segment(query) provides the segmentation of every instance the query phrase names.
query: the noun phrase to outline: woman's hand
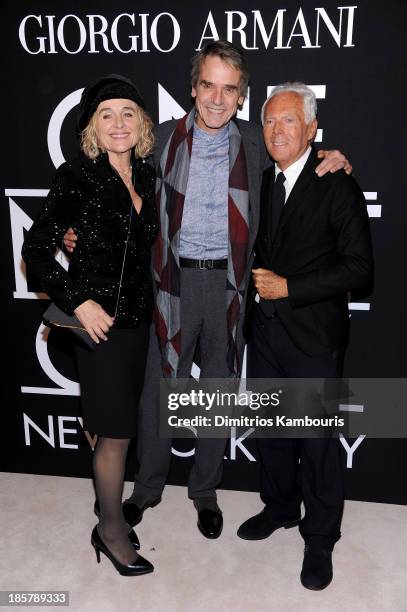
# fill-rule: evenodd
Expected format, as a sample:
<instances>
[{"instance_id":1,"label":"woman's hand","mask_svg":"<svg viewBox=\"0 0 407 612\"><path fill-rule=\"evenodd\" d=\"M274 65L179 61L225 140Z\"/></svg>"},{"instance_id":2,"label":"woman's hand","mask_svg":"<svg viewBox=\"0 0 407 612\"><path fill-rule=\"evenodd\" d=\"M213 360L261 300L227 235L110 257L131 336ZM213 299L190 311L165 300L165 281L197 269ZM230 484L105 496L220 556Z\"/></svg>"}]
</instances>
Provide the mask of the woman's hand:
<instances>
[{"instance_id":1,"label":"woman's hand","mask_svg":"<svg viewBox=\"0 0 407 612\"><path fill-rule=\"evenodd\" d=\"M100 339L107 340L106 334L113 325L114 321L98 303L90 299L77 306L74 312L77 317L92 339L95 343L99 344Z\"/></svg>"}]
</instances>

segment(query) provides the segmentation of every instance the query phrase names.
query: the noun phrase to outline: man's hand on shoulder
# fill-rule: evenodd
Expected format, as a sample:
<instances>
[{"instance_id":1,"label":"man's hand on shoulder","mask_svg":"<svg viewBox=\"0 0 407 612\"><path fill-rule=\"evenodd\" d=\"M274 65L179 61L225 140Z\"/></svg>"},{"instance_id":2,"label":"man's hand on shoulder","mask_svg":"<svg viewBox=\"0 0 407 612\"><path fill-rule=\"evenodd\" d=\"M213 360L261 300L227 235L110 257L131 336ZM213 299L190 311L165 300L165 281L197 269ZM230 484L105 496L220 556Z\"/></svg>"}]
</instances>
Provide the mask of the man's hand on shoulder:
<instances>
[{"instance_id":1,"label":"man's hand on shoulder","mask_svg":"<svg viewBox=\"0 0 407 612\"><path fill-rule=\"evenodd\" d=\"M63 238L63 240L64 246L67 252L72 253L74 250L76 246L76 242L78 238L73 229L69 228L65 234Z\"/></svg>"},{"instance_id":2,"label":"man's hand on shoulder","mask_svg":"<svg viewBox=\"0 0 407 612\"><path fill-rule=\"evenodd\" d=\"M326 174L327 172L334 173L342 169L349 175L351 174L353 169L351 165L344 155L338 150L319 150L317 153L319 159L322 159L322 162L317 166L315 171L320 177Z\"/></svg>"},{"instance_id":3,"label":"man's hand on shoulder","mask_svg":"<svg viewBox=\"0 0 407 612\"><path fill-rule=\"evenodd\" d=\"M254 284L260 297L264 299L279 299L288 297L287 279L270 270L262 268L258 268L252 270Z\"/></svg>"}]
</instances>

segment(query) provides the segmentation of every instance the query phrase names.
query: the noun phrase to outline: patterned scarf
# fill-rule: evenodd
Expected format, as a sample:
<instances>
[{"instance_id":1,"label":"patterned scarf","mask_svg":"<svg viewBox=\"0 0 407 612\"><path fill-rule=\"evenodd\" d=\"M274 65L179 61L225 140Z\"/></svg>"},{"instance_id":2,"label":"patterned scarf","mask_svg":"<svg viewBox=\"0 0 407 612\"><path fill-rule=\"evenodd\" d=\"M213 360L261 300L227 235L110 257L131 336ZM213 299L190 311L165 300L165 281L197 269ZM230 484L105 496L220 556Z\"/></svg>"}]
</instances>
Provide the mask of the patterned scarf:
<instances>
[{"instance_id":1,"label":"patterned scarf","mask_svg":"<svg viewBox=\"0 0 407 612\"><path fill-rule=\"evenodd\" d=\"M158 291L154 317L157 334L159 338L164 365L164 375L176 378L181 345L179 247L181 226L192 148L194 119L196 112L193 108L190 113L183 117L177 124L171 137L163 150L157 175L157 187L156 198L160 221L160 230L154 253L154 273ZM232 120L229 125L229 175L228 198L228 224L229 234L226 294L228 341L228 350L227 359L231 374L237 376L240 370L240 365L236 342L237 326L245 289L244 280L249 232L248 225L248 211L249 207L247 171L245 155L241 136L236 124Z\"/></svg>"}]
</instances>

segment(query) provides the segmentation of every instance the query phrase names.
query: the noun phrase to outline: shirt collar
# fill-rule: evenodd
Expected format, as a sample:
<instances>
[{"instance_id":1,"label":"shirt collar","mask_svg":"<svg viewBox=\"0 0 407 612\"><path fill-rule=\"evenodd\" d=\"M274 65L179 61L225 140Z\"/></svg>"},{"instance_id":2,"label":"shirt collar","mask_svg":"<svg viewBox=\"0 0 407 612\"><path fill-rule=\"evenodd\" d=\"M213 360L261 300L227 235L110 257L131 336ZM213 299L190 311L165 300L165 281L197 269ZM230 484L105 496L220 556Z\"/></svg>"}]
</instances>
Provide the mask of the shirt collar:
<instances>
[{"instance_id":1,"label":"shirt collar","mask_svg":"<svg viewBox=\"0 0 407 612\"><path fill-rule=\"evenodd\" d=\"M230 121L217 132L215 133L210 133L206 131L199 127L195 120L194 125L194 130L193 135L200 140L213 141L217 139L222 140L229 131Z\"/></svg>"},{"instance_id":2,"label":"shirt collar","mask_svg":"<svg viewBox=\"0 0 407 612\"><path fill-rule=\"evenodd\" d=\"M311 148L309 145L306 150L300 158L283 171L286 180L292 189L299 176L302 171L311 152ZM275 167L275 179L278 175L281 171L276 162Z\"/></svg>"}]
</instances>

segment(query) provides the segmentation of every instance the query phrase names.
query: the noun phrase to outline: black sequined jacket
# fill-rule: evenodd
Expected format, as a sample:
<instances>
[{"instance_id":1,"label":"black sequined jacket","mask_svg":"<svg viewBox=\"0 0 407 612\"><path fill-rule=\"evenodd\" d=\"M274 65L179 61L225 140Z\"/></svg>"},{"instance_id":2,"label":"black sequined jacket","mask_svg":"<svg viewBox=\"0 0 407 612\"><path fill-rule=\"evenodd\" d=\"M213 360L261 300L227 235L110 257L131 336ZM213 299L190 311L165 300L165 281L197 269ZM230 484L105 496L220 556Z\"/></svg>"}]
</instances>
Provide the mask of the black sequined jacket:
<instances>
[{"instance_id":1,"label":"black sequined jacket","mask_svg":"<svg viewBox=\"0 0 407 612\"><path fill-rule=\"evenodd\" d=\"M55 303L67 313L72 314L75 308L88 299L98 302L110 315L114 317L131 207L133 209L129 240L115 326L123 328L134 328L142 320L150 322L154 302L150 264L150 251L158 233L158 223L154 199L155 170L141 159L135 159L133 163L133 183L143 202L140 214L136 212L127 189L120 177L109 163L107 154L100 154L96 160L89 159L82 153L77 158L62 165L57 172L44 205L28 233L23 246L22 255L28 267L40 280L43 288ZM56 248L61 246L64 234L71 226L79 236L76 247L71 256L68 273L55 259Z\"/></svg>"}]
</instances>

